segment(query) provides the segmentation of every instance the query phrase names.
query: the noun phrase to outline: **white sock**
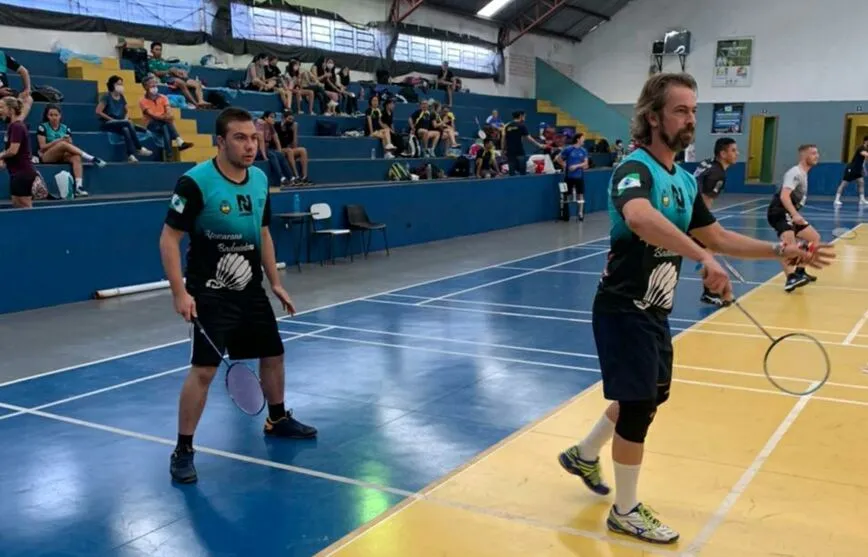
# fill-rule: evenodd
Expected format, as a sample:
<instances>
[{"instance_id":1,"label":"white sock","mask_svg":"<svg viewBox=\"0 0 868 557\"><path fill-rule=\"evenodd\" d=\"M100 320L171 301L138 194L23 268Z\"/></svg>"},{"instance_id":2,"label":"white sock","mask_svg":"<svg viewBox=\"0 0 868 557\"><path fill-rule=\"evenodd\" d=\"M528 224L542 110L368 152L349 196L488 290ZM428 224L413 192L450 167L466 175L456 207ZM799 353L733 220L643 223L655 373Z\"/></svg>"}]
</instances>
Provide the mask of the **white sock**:
<instances>
[{"instance_id":1,"label":"white sock","mask_svg":"<svg viewBox=\"0 0 868 557\"><path fill-rule=\"evenodd\" d=\"M625 514L633 510L639 503L637 496L638 482L641 465L626 465L614 462L615 480L615 488L616 494L615 510L621 514Z\"/></svg>"},{"instance_id":2,"label":"white sock","mask_svg":"<svg viewBox=\"0 0 868 557\"><path fill-rule=\"evenodd\" d=\"M94 160L94 157L91 155L85 152L83 152L82 155L81 154L83 160L87 162L90 162Z\"/></svg>"},{"instance_id":3,"label":"white sock","mask_svg":"<svg viewBox=\"0 0 868 557\"><path fill-rule=\"evenodd\" d=\"M75 179L76 189L81 189L83 185L83 178L77 178Z\"/></svg>"},{"instance_id":4,"label":"white sock","mask_svg":"<svg viewBox=\"0 0 868 557\"><path fill-rule=\"evenodd\" d=\"M608 416L604 413L593 428L586 438L579 443L580 452L582 460L593 461L597 459L602 448L613 437L615 429L615 423L610 420Z\"/></svg>"}]
</instances>

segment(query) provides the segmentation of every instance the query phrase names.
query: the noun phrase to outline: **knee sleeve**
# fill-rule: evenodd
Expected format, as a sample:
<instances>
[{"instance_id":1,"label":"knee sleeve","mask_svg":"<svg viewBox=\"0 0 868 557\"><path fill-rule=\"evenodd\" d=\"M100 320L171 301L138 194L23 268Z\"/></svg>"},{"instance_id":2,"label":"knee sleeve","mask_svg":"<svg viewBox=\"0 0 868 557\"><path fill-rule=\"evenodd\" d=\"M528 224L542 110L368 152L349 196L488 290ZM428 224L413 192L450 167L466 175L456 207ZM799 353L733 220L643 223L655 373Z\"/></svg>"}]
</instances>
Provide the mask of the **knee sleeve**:
<instances>
[{"instance_id":1,"label":"knee sleeve","mask_svg":"<svg viewBox=\"0 0 868 557\"><path fill-rule=\"evenodd\" d=\"M616 433L624 439L636 443L643 443L648 430L656 412L657 402L648 400L650 401L641 401L619 402L619 414L615 429Z\"/></svg>"},{"instance_id":2,"label":"knee sleeve","mask_svg":"<svg viewBox=\"0 0 868 557\"><path fill-rule=\"evenodd\" d=\"M656 406L658 407L664 403L668 400L670 395L671 383L667 383L663 385L658 385L657 389Z\"/></svg>"}]
</instances>

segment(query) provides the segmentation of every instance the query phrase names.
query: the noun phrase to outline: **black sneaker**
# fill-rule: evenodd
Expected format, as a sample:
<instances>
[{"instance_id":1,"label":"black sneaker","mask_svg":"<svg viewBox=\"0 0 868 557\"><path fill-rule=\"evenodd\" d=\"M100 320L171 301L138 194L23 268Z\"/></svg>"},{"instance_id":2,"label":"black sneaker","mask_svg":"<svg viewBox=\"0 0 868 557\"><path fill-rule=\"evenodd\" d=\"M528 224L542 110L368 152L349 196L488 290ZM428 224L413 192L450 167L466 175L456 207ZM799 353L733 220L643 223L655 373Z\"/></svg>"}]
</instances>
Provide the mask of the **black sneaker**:
<instances>
[{"instance_id":1,"label":"black sneaker","mask_svg":"<svg viewBox=\"0 0 868 557\"><path fill-rule=\"evenodd\" d=\"M315 428L304 424L296 420L292 415L292 410L286 412L286 416L273 422L269 416L266 420L264 427L264 433L267 435L285 438L300 439L307 439L316 437L318 432Z\"/></svg>"},{"instance_id":2,"label":"black sneaker","mask_svg":"<svg viewBox=\"0 0 868 557\"><path fill-rule=\"evenodd\" d=\"M804 268L800 268L795 272L806 279L810 282L815 282L817 279L817 277L812 275L808 274Z\"/></svg>"},{"instance_id":3,"label":"black sneaker","mask_svg":"<svg viewBox=\"0 0 868 557\"><path fill-rule=\"evenodd\" d=\"M194 452L192 449L186 450L179 450L177 447L171 456L170 463L170 473L174 481L185 484L194 483L198 480L194 461Z\"/></svg>"},{"instance_id":4,"label":"black sneaker","mask_svg":"<svg viewBox=\"0 0 868 557\"><path fill-rule=\"evenodd\" d=\"M808 278L798 273L793 273L788 276L785 285L785 292L791 292L797 288L805 285L809 282Z\"/></svg>"}]
</instances>

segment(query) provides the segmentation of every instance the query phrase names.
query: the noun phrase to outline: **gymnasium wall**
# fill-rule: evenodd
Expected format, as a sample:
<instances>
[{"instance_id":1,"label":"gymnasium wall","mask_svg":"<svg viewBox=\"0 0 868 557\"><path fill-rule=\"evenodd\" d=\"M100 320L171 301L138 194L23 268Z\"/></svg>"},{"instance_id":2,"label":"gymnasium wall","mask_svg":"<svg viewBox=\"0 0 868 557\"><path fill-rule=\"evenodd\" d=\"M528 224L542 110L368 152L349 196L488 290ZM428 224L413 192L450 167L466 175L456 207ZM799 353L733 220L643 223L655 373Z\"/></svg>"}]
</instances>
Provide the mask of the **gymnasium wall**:
<instances>
[{"instance_id":1,"label":"gymnasium wall","mask_svg":"<svg viewBox=\"0 0 868 557\"><path fill-rule=\"evenodd\" d=\"M709 157L715 137L710 134L712 104L723 102L745 102L744 132L736 137L743 153L747 153L750 115L765 113L779 117L774 176L777 181L794 160L796 147L801 143L818 143L824 161L840 161L842 155L845 113L868 110L868 86L864 74L864 55L858 42L864 31L865 4L859 0L836 0L829 2L814 2L810 0L732 0L725 2L710 0L635 0L577 45L573 80L629 117L651 64L650 50L652 42L671 30L686 29L692 33L692 48L685 67L698 81L700 103L697 156ZM712 87L712 81L717 39L753 37L752 84L748 87ZM664 71L681 71L677 57L664 59Z\"/></svg>"}]
</instances>

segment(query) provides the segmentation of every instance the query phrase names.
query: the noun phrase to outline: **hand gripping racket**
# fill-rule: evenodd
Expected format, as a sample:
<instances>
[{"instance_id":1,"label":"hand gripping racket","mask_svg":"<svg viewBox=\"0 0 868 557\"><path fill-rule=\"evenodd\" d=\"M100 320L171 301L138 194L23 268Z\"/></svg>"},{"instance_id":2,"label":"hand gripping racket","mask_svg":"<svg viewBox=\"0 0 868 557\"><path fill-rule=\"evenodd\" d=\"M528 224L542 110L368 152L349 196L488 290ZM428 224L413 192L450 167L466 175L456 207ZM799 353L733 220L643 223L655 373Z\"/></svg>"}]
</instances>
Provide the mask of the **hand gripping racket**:
<instances>
[{"instance_id":1,"label":"hand gripping racket","mask_svg":"<svg viewBox=\"0 0 868 557\"><path fill-rule=\"evenodd\" d=\"M734 297L730 303L737 307L771 342L763 357L763 369L766 376L773 386L786 393L798 396L804 396L816 392L827 382L831 372L831 363L827 352L820 341L814 337L800 332L794 332L775 338L749 313L740 304ZM802 391L786 387L777 379L784 379L791 383L808 382L810 387ZM743 276L725 259L721 257L726 269L740 282L747 283ZM801 371L799 375L792 374L794 370Z\"/></svg>"},{"instance_id":2,"label":"hand gripping racket","mask_svg":"<svg viewBox=\"0 0 868 557\"><path fill-rule=\"evenodd\" d=\"M222 353L207 334L197 318L193 318L193 322L199 331L219 356L228 368L225 375L225 386L231 399L240 410L249 415L258 415L265 408L266 400L258 376L250 367L242 362L229 363Z\"/></svg>"}]
</instances>

